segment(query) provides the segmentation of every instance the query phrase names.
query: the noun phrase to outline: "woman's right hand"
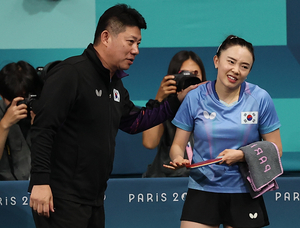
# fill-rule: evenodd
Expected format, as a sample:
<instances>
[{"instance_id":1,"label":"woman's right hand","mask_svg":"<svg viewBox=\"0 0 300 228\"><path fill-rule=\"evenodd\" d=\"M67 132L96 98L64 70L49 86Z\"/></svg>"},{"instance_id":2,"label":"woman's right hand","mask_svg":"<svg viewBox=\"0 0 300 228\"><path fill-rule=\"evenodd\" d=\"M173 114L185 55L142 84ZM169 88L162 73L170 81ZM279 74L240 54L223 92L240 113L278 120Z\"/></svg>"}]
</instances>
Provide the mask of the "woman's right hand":
<instances>
[{"instance_id":1,"label":"woman's right hand","mask_svg":"<svg viewBox=\"0 0 300 228\"><path fill-rule=\"evenodd\" d=\"M19 97L15 97L17 98L14 98L2 119L1 122L4 127L8 129L9 128L13 125L17 123L18 121L27 117L27 106L24 104L17 105L18 102L24 99L25 98Z\"/></svg>"},{"instance_id":2,"label":"woman's right hand","mask_svg":"<svg viewBox=\"0 0 300 228\"><path fill-rule=\"evenodd\" d=\"M161 82L160 86L159 88L155 99L159 101L160 102L166 98L169 95L173 93L176 93L176 89L177 89L176 85L176 81L174 79L174 75L166 75Z\"/></svg>"},{"instance_id":3,"label":"woman's right hand","mask_svg":"<svg viewBox=\"0 0 300 228\"><path fill-rule=\"evenodd\" d=\"M182 156L178 156L172 161L170 161L169 165L165 164L163 166L167 168L175 170L175 169L179 169L185 167L187 166L185 165L190 165L190 161L188 159L184 159Z\"/></svg>"}]
</instances>

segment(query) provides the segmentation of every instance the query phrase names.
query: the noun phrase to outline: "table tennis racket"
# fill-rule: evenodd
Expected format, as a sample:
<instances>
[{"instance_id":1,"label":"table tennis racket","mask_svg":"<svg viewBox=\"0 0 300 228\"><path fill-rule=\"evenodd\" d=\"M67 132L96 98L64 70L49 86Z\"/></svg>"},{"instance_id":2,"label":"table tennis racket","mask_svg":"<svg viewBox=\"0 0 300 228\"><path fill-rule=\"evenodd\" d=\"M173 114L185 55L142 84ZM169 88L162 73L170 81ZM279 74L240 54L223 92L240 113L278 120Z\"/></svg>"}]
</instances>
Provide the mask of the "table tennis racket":
<instances>
[{"instance_id":1,"label":"table tennis racket","mask_svg":"<svg viewBox=\"0 0 300 228\"><path fill-rule=\"evenodd\" d=\"M214 159L210 159L205 161L194 163L195 164L186 165L187 168L196 168L212 164L220 162L222 160L222 156L218 157Z\"/></svg>"}]
</instances>

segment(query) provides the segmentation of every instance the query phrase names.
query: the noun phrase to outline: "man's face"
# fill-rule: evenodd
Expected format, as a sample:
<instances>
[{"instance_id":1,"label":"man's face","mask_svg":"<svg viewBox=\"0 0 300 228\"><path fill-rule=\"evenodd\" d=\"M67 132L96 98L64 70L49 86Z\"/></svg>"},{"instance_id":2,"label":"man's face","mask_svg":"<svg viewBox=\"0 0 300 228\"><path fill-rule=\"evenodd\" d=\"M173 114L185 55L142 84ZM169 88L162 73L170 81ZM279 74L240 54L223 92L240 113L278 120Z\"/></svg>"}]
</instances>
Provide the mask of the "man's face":
<instances>
[{"instance_id":1,"label":"man's face","mask_svg":"<svg viewBox=\"0 0 300 228\"><path fill-rule=\"evenodd\" d=\"M111 72L112 71L119 70L127 70L132 65L135 58L139 53L139 45L141 41L141 32L139 28L135 26L136 27L129 27L127 26L125 31L120 33L116 36L112 34L109 41L109 45L107 46L109 55L109 60L107 63L110 67Z\"/></svg>"}]
</instances>

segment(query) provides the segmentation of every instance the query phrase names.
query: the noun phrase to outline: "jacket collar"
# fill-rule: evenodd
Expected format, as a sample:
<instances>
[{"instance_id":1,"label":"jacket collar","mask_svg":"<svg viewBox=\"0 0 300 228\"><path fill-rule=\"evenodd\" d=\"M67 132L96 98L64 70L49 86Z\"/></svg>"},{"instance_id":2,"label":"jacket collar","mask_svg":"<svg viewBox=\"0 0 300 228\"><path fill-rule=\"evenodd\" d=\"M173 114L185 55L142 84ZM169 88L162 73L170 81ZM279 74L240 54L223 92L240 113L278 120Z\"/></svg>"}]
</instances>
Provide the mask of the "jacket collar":
<instances>
[{"instance_id":1,"label":"jacket collar","mask_svg":"<svg viewBox=\"0 0 300 228\"><path fill-rule=\"evenodd\" d=\"M104 67L102 63L98 57L96 53L96 51L93 46L94 45L90 43L86 49L85 48L84 54L86 54L89 59L94 63L96 69L101 75L104 74L109 76L110 75L110 71L106 68ZM113 78L117 78L120 79L129 75L122 70L117 70L114 75Z\"/></svg>"}]
</instances>

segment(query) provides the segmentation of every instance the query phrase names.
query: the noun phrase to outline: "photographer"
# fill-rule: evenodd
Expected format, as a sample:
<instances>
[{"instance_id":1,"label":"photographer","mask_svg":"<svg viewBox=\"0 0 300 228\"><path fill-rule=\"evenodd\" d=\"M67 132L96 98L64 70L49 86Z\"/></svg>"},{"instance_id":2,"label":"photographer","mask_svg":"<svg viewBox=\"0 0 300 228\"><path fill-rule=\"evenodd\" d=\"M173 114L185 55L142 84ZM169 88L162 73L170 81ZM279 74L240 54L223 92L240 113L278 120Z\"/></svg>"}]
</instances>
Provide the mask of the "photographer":
<instances>
[{"instance_id":1,"label":"photographer","mask_svg":"<svg viewBox=\"0 0 300 228\"><path fill-rule=\"evenodd\" d=\"M33 67L28 63L24 61L18 61L20 62L8 64L1 69L0 74L0 93L2 100L0 100L0 180L28 180L30 175L30 142L29 131L34 115L33 111L31 110L33 101L38 94L40 94L43 84L43 83Z\"/></svg>"},{"instance_id":2,"label":"photographer","mask_svg":"<svg viewBox=\"0 0 300 228\"><path fill-rule=\"evenodd\" d=\"M190 85L206 81L206 75L204 66L199 56L195 52L183 50L174 55L170 62L167 74L169 74L163 78L155 99L161 102L163 100L170 94L179 92ZM157 148L157 154L152 164L148 165L147 171L143 175L143 177L180 177L189 175L188 170L184 168L174 171L164 167L163 164L169 164L170 160L169 153L175 134L176 127L171 122L171 120L168 120L163 123L143 132L143 144L146 148L151 149ZM191 137L190 142L193 146L193 137ZM187 159L187 154L185 151L185 156Z\"/></svg>"}]
</instances>

